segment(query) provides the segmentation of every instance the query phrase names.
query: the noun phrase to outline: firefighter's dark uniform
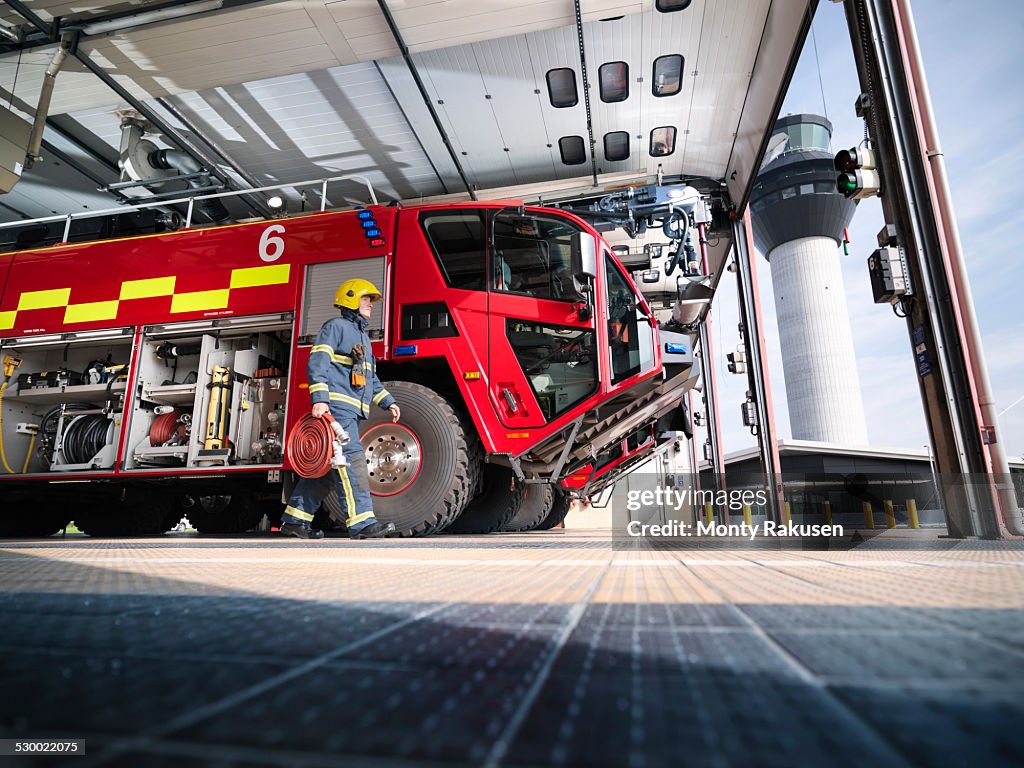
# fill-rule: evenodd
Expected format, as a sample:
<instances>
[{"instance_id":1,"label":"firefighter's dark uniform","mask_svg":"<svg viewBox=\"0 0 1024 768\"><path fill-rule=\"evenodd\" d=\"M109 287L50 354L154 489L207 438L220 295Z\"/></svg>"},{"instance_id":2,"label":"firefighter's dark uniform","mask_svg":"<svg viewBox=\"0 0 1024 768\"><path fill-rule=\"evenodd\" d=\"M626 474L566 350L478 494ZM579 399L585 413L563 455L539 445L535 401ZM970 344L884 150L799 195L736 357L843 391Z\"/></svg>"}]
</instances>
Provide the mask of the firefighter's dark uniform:
<instances>
[{"instance_id":1,"label":"firefighter's dark uniform","mask_svg":"<svg viewBox=\"0 0 1024 768\"><path fill-rule=\"evenodd\" d=\"M309 357L307 372L311 402L328 404L333 417L349 435L350 439L342 448L349 465L331 469L349 532L361 530L377 521L373 513L365 455L360 442L359 422L367 418L373 404L387 411L396 401L379 381L367 331L368 321L351 309L341 308L341 316L327 321L321 329ZM324 485L321 480L303 478L296 486L285 509L284 522L308 526L321 503ZM353 369L365 377L365 384L353 383ZM363 359L357 359L361 347Z\"/></svg>"}]
</instances>

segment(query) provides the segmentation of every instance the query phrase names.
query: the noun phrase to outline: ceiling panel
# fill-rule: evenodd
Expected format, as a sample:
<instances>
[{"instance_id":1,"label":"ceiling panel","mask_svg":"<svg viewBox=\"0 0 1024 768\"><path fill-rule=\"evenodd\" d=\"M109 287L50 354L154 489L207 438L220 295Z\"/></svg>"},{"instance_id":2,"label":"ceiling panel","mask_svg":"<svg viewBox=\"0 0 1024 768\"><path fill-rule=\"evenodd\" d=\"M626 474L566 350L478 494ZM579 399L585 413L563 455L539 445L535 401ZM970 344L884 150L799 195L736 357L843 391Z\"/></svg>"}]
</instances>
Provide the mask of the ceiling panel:
<instances>
[{"instance_id":1,"label":"ceiling panel","mask_svg":"<svg viewBox=\"0 0 1024 768\"><path fill-rule=\"evenodd\" d=\"M214 89L174 97L173 101L202 134L210 136L231 157L264 184L303 180L347 173L367 174L385 200L437 194L444 191L415 135L374 64L359 64Z\"/></svg>"},{"instance_id":2,"label":"ceiling panel","mask_svg":"<svg viewBox=\"0 0 1024 768\"><path fill-rule=\"evenodd\" d=\"M698 73L694 80L689 129L683 148L678 171L718 178L724 177L761 39L771 0L748 0L738 9L719 2L705 4L700 50L694 68ZM722 155L723 144L728 146L726 154Z\"/></svg>"},{"instance_id":3,"label":"ceiling panel","mask_svg":"<svg viewBox=\"0 0 1024 768\"><path fill-rule=\"evenodd\" d=\"M376 0L281 0L207 12L81 39L81 46L133 94L143 98L165 96L270 77L394 57L401 53ZM570 25L574 20L572 0L528 0L519 3L500 0L389 0L388 6L410 50L415 52ZM78 78L79 65L70 62L59 78L50 109L55 115L112 103L110 91L89 74ZM46 22L52 18L45 10L64 17L65 23L115 12L140 11L160 2L44 2L28 3ZM584 20L637 12L654 0L591 0L582 3ZM54 48L39 49L21 73L25 93L37 94L45 67ZM18 53L0 54L0 87L12 80L19 66ZM7 8L7 19L31 26Z\"/></svg>"},{"instance_id":4,"label":"ceiling panel","mask_svg":"<svg viewBox=\"0 0 1024 768\"><path fill-rule=\"evenodd\" d=\"M544 145L551 168L551 178L568 179L589 172L589 165L567 165L562 162L558 144L560 138L577 135L587 139L586 117L576 27L566 27L542 32L528 36L525 43L533 69L535 89L541 91L537 96L539 112L538 124L544 129L545 141ZM575 74L578 102L575 106L556 108L551 104L546 77L551 69L570 68Z\"/></svg>"},{"instance_id":5,"label":"ceiling panel","mask_svg":"<svg viewBox=\"0 0 1024 768\"><path fill-rule=\"evenodd\" d=\"M374 0L305 0L301 4L271 2L85 40L83 49L140 99L169 98L202 135L207 136L259 183L300 180L342 173L367 173L385 200L466 193L455 162L462 164L468 184L481 190L590 177L592 164L565 165L558 151L560 137L588 135L578 45L570 1L388 0L396 22L415 52L411 55L428 96L425 102ZM653 0L584 0L582 7L598 172L616 177L657 172L725 178L731 157L744 168L774 115L769 115L793 51L782 51L803 37L798 22L813 0L695 0L687 10L666 15L653 11ZM55 111L68 111L76 126L116 150L120 137L117 96L71 59L57 79ZM19 65L0 55L0 97L13 90L15 106L30 114L51 49L25 52ZM685 56L682 93L662 99L650 94L653 59L670 52ZM616 59L629 63L630 98L615 105L600 102L599 65ZM544 74L554 67L570 67L576 75L580 103L562 110L550 104ZM677 127L677 151L666 159L648 156L649 131L663 124ZM603 135L620 129L630 133L632 155L623 162L604 159ZM33 174L24 198L45 208ZM433 107L454 153L454 160L428 108ZM747 98L754 72L761 78L757 98ZM763 48L772 53L771 65L756 61ZM743 153L735 153L736 133L743 135ZM54 206L72 205L73 197L55 199ZM85 2L76 13L96 6ZM5 200L17 201L18 188ZM69 186L82 191L80 179Z\"/></svg>"}]
</instances>

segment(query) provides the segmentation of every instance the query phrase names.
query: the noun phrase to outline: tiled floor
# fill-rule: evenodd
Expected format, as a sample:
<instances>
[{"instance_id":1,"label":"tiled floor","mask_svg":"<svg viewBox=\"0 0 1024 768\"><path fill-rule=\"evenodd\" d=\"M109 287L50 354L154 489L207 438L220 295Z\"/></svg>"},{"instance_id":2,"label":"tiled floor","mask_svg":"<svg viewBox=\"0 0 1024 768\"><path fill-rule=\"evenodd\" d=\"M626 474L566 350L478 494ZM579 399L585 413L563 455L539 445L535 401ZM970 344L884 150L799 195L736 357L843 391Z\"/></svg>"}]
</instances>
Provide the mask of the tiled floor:
<instances>
[{"instance_id":1,"label":"tiled floor","mask_svg":"<svg viewBox=\"0 0 1024 768\"><path fill-rule=\"evenodd\" d=\"M854 548L825 551L761 548L623 550L601 532L553 531L531 534L366 542L172 536L116 541L79 538L0 542L0 737L86 738L87 755L52 764L147 766L417 766L438 764L608 766L1023 765L1024 757L1024 544L881 536Z\"/></svg>"}]
</instances>

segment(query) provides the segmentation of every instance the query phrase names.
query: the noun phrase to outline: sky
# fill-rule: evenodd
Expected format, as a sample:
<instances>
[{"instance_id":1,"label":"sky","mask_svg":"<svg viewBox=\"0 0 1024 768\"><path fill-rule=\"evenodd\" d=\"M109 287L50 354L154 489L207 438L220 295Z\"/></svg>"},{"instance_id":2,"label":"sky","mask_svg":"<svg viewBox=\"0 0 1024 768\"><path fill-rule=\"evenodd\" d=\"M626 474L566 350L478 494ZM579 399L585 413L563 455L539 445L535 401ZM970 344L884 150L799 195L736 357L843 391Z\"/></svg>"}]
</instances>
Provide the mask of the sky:
<instances>
[{"instance_id":1,"label":"sky","mask_svg":"<svg viewBox=\"0 0 1024 768\"><path fill-rule=\"evenodd\" d=\"M1021 176L1014 163L1024 157L1024 56L1018 44L1024 35L1024 4L1002 0L977 0L968 7L952 0L916 0L912 5L941 144L944 154L997 413L1009 408L999 419L998 434L1008 457L1024 457L1024 400L1011 407L1024 393L1024 267L1015 238L1024 230L1024 211L1007 183ZM884 222L878 199L862 200L850 228L850 253L841 260L870 443L874 446L924 450L929 439L905 322L895 316L889 306L873 304L866 264ZM855 116L853 104L860 89L842 5L822 0L781 112L825 114L833 124L833 152L856 145L863 137L863 122ZM756 440L741 423L740 407L746 392L746 377L727 373L725 355L738 345L735 279L726 273L713 305L714 348L725 453L757 445ZM769 263L758 253L757 261L777 430L780 439L791 438Z\"/></svg>"}]
</instances>

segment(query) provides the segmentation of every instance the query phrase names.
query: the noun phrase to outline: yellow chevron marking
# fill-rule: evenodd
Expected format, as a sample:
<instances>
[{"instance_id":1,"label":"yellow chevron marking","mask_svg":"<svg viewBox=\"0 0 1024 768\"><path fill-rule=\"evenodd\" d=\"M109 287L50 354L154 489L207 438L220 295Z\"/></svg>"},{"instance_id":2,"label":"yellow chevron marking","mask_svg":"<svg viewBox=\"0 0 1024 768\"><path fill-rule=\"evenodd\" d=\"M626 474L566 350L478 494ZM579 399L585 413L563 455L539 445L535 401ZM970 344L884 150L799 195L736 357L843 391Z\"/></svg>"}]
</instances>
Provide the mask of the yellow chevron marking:
<instances>
[{"instance_id":1,"label":"yellow chevron marking","mask_svg":"<svg viewBox=\"0 0 1024 768\"><path fill-rule=\"evenodd\" d=\"M119 300L106 301L69 305L66 310L64 318L64 324L88 322L103 320L112 320L116 318L118 310Z\"/></svg>"},{"instance_id":2,"label":"yellow chevron marking","mask_svg":"<svg viewBox=\"0 0 1024 768\"><path fill-rule=\"evenodd\" d=\"M212 290L175 294L172 298L171 313L178 313L227 308L229 299L229 289L218 289Z\"/></svg>"},{"instance_id":3,"label":"yellow chevron marking","mask_svg":"<svg viewBox=\"0 0 1024 768\"><path fill-rule=\"evenodd\" d=\"M259 267L235 269L231 271L230 289L283 284L288 282L290 271L290 264L280 264Z\"/></svg>"},{"instance_id":4,"label":"yellow chevron marking","mask_svg":"<svg viewBox=\"0 0 1024 768\"><path fill-rule=\"evenodd\" d=\"M139 299L173 295L176 278L175 276L162 277L127 281L121 283L120 300Z\"/></svg>"},{"instance_id":5,"label":"yellow chevron marking","mask_svg":"<svg viewBox=\"0 0 1024 768\"><path fill-rule=\"evenodd\" d=\"M67 306L69 302L71 289L67 288L26 292L21 294L18 306L18 311L38 309L54 308Z\"/></svg>"},{"instance_id":6,"label":"yellow chevron marking","mask_svg":"<svg viewBox=\"0 0 1024 768\"><path fill-rule=\"evenodd\" d=\"M6 330L14 327L15 320L17 313L16 311L5 311L0 313L0 330Z\"/></svg>"}]
</instances>

